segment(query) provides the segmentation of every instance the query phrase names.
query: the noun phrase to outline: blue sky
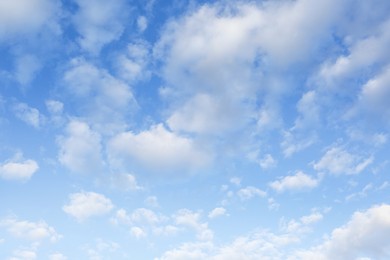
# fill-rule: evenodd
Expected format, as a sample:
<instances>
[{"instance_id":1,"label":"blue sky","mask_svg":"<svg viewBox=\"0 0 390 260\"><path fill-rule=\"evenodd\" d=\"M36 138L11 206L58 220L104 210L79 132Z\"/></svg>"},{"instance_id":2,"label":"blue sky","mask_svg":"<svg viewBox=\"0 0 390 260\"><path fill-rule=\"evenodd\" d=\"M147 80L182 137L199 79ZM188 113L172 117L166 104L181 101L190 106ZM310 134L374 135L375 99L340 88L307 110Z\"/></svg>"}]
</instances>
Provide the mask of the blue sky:
<instances>
[{"instance_id":1,"label":"blue sky","mask_svg":"<svg viewBox=\"0 0 390 260\"><path fill-rule=\"evenodd\" d=\"M54 0L0 0L0 259L146 259L161 260L344 259L390 259L390 180L389 176L390 60L390 2L385 0L341 0L198 1Z\"/></svg>"}]
</instances>

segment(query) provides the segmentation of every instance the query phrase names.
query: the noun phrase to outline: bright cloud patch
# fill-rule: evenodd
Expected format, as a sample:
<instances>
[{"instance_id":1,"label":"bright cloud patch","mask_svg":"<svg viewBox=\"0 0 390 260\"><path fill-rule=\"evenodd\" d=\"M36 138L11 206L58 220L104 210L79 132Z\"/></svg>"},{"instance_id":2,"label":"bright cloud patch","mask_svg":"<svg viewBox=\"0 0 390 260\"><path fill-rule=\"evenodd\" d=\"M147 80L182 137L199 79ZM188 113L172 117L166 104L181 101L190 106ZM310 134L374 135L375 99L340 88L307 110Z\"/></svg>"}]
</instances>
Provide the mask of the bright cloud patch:
<instances>
[{"instance_id":1,"label":"bright cloud patch","mask_svg":"<svg viewBox=\"0 0 390 260\"><path fill-rule=\"evenodd\" d=\"M299 171L294 175L287 176L282 178L279 180L270 183L269 186L278 192L282 192L291 190L292 191L300 190L309 189L315 188L319 183L319 180L312 178L311 176Z\"/></svg>"},{"instance_id":2,"label":"bright cloud patch","mask_svg":"<svg viewBox=\"0 0 390 260\"><path fill-rule=\"evenodd\" d=\"M106 198L104 195L93 192L82 192L78 193L74 193L69 195L69 203L62 208L64 212L75 218L79 221L83 221L91 217L103 215L108 213L112 210L114 206L110 199Z\"/></svg>"},{"instance_id":3,"label":"bright cloud patch","mask_svg":"<svg viewBox=\"0 0 390 260\"><path fill-rule=\"evenodd\" d=\"M62 237L56 231L53 227L49 226L46 222L42 221L38 222L33 222L21 220L11 217L9 218L5 218L0 220L0 227L4 228L13 236L17 238L26 239L34 242L38 242L48 238L52 243L57 241Z\"/></svg>"},{"instance_id":4,"label":"bright cloud patch","mask_svg":"<svg viewBox=\"0 0 390 260\"><path fill-rule=\"evenodd\" d=\"M38 163L35 161L30 159L24 160L20 154L15 156L15 158L6 161L0 164L0 178L2 178L6 180L25 181L29 180L33 175L39 168Z\"/></svg>"},{"instance_id":5,"label":"bright cloud patch","mask_svg":"<svg viewBox=\"0 0 390 260\"><path fill-rule=\"evenodd\" d=\"M97 173L100 169L102 164L100 150L101 150L100 137L97 133L90 129L90 127L85 122L74 120L67 125L66 132L66 136L62 136L58 138L58 143L60 147L58 158L61 163L72 171L80 173Z\"/></svg>"},{"instance_id":6,"label":"bright cloud patch","mask_svg":"<svg viewBox=\"0 0 390 260\"><path fill-rule=\"evenodd\" d=\"M186 137L178 135L168 130L161 124L150 127L150 130L144 131L137 134L130 132L121 133L111 140L110 145L112 156L118 155L132 158L148 167L156 169L182 168L184 167L188 168L201 167L207 165L212 159L209 153L198 148L194 141Z\"/></svg>"},{"instance_id":7,"label":"bright cloud patch","mask_svg":"<svg viewBox=\"0 0 390 260\"><path fill-rule=\"evenodd\" d=\"M364 157L358 155L352 154L345 150L341 147L334 147L327 150L325 154L318 162L314 164L314 169L320 171L324 170L332 174L357 174L364 170L366 167L372 163L374 158L371 156L367 158L362 158Z\"/></svg>"}]
</instances>

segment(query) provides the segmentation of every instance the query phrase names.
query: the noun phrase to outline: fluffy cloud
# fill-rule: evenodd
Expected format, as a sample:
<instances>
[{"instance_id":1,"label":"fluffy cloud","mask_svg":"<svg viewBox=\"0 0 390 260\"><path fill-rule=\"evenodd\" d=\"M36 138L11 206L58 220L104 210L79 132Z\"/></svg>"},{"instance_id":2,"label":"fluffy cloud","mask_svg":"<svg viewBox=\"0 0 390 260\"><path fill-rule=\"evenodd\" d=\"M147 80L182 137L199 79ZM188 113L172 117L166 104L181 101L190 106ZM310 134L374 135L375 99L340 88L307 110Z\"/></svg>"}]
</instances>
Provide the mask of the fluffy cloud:
<instances>
[{"instance_id":1,"label":"fluffy cloud","mask_svg":"<svg viewBox=\"0 0 390 260\"><path fill-rule=\"evenodd\" d=\"M60 253L54 253L49 256L49 260L67 260L68 258L62 254Z\"/></svg>"},{"instance_id":2,"label":"fluffy cloud","mask_svg":"<svg viewBox=\"0 0 390 260\"><path fill-rule=\"evenodd\" d=\"M312 177L300 171L294 175L286 176L282 178L281 179L270 183L269 186L273 189L278 192L283 192L289 190L293 191L298 190L310 189L314 188L319 184L319 180Z\"/></svg>"},{"instance_id":3,"label":"fluffy cloud","mask_svg":"<svg viewBox=\"0 0 390 260\"><path fill-rule=\"evenodd\" d=\"M18 249L13 252L13 257L9 258L9 260L32 260L37 259L37 254L34 250L26 249Z\"/></svg>"},{"instance_id":4,"label":"fluffy cloud","mask_svg":"<svg viewBox=\"0 0 390 260\"><path fill-rule=\"evenodd\" d=\"M210 212L208 215L209 218L212 219L225 215L226 215L226 209L222 207L218 207L216 208L215 208L211 211Z\"/></svg>"},{"instance_id":5,"label":"fluffy cloud","mask_svg":"<svg viewBox=\"0 0 390 260\"><path fill-rule=\"evenodd\" d=\"M61 32L56 21L58 16L59 8L59 1L41 0L16 0L14 1L0 1L0 41L18 35L26 33L30 34L45 28L57 33Z\"/></svg>"},{"instance_id":6,"label":"fluffy cloud","mask_svg":"<svg viewBox=\"0 0 390 260\"><path fill-rule=\"evenodd\" d=\"M386 259L390 257L390 247L388 243L390 231L390 220L388 217L390 213L390 205L385 204L374 206L365 211L355 212L349 222L344 226L334 229L330 237L322 244L307 251L298 252L299 259L311 259L315 256L316 259L326 260L327 259L354 259L366 257L370 259Z\"/></svg>"},{"instance_id":7,"label":"fluffy cloud","mask_svg":"<svg viewBox=\"0 0 390 260\"><path fill-rule=\"evenodd\" d=\"M0 227L4 227L11 235L17 238L26 239L35 242L39 242L43 240L48 239L52 242L58 241L61 237L55 230L53 227L49 226L46 222L42 221L36 222L32 222L23 220L19 220L13 217L2 219L0 221Z\"/></svg>"},{"instance_id":8,"label":"fluffy cloud","mask_svg":"<svg viewBox=\"0 0 390 260\"><path fill-rule=\"evenodd\" d=\"M110 199L106 198L104 195L93 192L87 192L81 191L83 192L70 194L69 199L70 199L69 204L63 206L63 211L75 218L79 221L83 221L89 218L94 216L98 216L106 214L112 210L114 206Z\"/></svg>"},{"instance_id":9,"label":"fluffy cloud","mask_svg":"<svg viewBox=\"0 0 390 260\"><path fill-rule=\"evenodd\" d=\"M43 124L45 120L45 117L40 113L38 109L30 107L27 104L23 103L17 103L13 108L14 111L16 116L23 121L28 124L34 127L35 128L40 128Z\"/></svg>"},{"instance_id":10,"label":"fluffy cloud","mask_svg":"<svg viewBox=\"0 0 390 260\"><path fill-rule=\"evenodd\" d=\"M257 196L261 197L265 197L267 193L255 187L249 186L244 188L243 188L237 191L237 195L241 198L239 199L246 200L250 199L253 197Z\"/></svg>"},{"instance_id":11,"label":"fluffy cloud","mask_svg":"<svg viewBox=\"0 0 390 260\"><path fill-rule=\"evenodd\" d=\"M89 127L86 123L72 119L66 127L66 136L59 137L57 141L60 147L58 158L61 163L72 171L80 173L95 173L99 171L102 165L101 152L100 136Z\"/></svg>"},{"instance_id":12,"label":"fluffy cloud","mask_svg":"<svg viewBox=\"0 0 390 260\"><path fill-rule=\"evenodd\" d=\"M146 233L142 228L138 227L132 227L130 230L131 233L134 237L139 238L146 237L147 234Z\"/></svg>"},{"instance_id":13,"label":"fluffy cloud","mask_svg":"<svg viewBox=\"0 0 390 260\"><path fill-rule=\"evenodd\" d=\"M366 167L372 163L374 159L372 156L365 158L359 155L352 154L342 148L342 147L337 146L329 149L319 161L313 165L315 170L320 171L326 171L332 174L357 174L364 170Z\"/></svg>"},{"instance_id":14,"label":"fluffy cloud","mask_svg":"<svg viewBox=\"0 0 390 260\"><path fill-rule=\"evenodd\" d=\"M187 169L205 166L210 162L210 154L200 149L193 140L183 136L178 135L168 130L161 124L153 126L148 130L136 134L132 132L125 132L118 135L112 139L109 145L112 158L119 157L131 158L150 168L159 170L179 168L187 168Z\"/></svg>"},{"instance_id":15,"label":"fluffy cloud","mask_svg":"<svg viewBox=\"0 0 390 260\"><path fill-rule=\"evenodd\" d=\"M16 154L13 158L4 162L0 164L0 178L2 178L6 180L25 181L29 180L33 175L39 168L38 163L35 161L30 159L24 160L22 155L20 154Z\"/></svg>"},{"instance_id":16,"label":"fluffy cloud","mask_svg":"<svg viewBox=\"0 0 390 260\"><path fill-rule=\"evenodd\" d=\"M16 63L15 76L16 80L22 85L28 85L35 77L35 76L42 66L38 58L32 55L24 55L17 57Z\"/></svg>"},{"instance_id":17,"label":"fluffy cloud","mask_svg":"<svg viewBox=\"0 0 390 260\"><path fill-rule=\"evenodd\" d=\"M79 42L81 47L85 50L95 55L99 54L100 50L107 44L120 38L124 30L123 20L126 19L128 7L125 1L121 0L115 0L107 2L102 0L77 0L75 1L79 8L73 19L76 29L80 35Z\"/></svg>"},{"instance_id":18,"label":"fluffy cloud","mask_svg":"<svg viewBox=\"0 0 390 260\"><path fill-rule=\"evenodd\" d=\"M149 63L150 55L150 46L145 42L139 41L141 42L136 42L128 45L125 53L118 56L117 61L117 68L119 72L121 78L127 81L132 83L136 81L149 78L150 74L147 67Z\"/></svg>"},{"instance_id":19,"label":"fluffy cloud","mask_svg":"<svg viewBox=\"0 0 390 260\"><path fill-rule=\"evenodd\" d=\"M197 233L197 238L200 240L207 241L212 240L213 236L213 231L208 228L208 223L203 223L200 221L201 215L200 213L191 211L192 210L184 209L179 209L174 216L175 223L180 226L186 226L194 229Z\"/></svg>"},{"instance_id":20,"label":"fluffy cloud","mask_svg":"<svg viewBox=\"0 0 390 260\"><path fill-rule=\"evenodd\" d=\"M67 90L76 98L76 102L81 102L77 104L81 109L77 112L82 114L96 129L103 133L111 133L122 129L126 126L125 117L136 107L136 103L132 93L128 85L124 82L114 77L105 70L101 69L81 58L76 58L70 61L68 69L65 73L63 79Z\"/></svg>"},{"instance_id":21,"label":"fluffy cloud","mask_svg":"<svg viewBox=\"0 0 390 260\"><path fill-rule=\"evenodd\" d=\"M115 188L125 191L134 191L141 190L144 188L140 186L139 186L136 179L134 175L130 174L120 173L122 174L113 174L110 179L111 183L111 185Z\"/></svg>"}]
</instances>

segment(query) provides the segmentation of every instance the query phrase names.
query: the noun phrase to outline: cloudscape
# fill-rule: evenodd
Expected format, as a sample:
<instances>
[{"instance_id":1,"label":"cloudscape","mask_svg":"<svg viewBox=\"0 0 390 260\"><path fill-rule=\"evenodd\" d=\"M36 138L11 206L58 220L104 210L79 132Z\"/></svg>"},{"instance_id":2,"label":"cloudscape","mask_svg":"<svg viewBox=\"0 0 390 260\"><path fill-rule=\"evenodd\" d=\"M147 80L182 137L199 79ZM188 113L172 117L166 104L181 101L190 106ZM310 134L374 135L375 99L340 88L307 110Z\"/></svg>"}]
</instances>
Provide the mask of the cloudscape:
<instances>
[{"instance_id":1,"label":"cloudscape","mask_svg":"<svg viewBox=\"0 0 390 260\"><path fill-rule=\"evenodd\" d=\"M11 260L135 259L144 260L390 260L390 140L390 0L216 0L109 0L0 0L0 259Z\"/></svg>"}]
</instances>

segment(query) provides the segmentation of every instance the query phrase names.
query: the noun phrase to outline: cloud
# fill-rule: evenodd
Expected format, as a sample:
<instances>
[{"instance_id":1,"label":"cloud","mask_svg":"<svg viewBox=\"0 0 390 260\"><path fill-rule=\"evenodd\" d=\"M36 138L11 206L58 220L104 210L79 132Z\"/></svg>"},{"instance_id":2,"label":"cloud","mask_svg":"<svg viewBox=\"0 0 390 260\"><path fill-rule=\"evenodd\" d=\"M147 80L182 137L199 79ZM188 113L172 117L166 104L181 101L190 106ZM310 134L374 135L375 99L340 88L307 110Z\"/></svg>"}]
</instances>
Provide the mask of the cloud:
<instances>
[{"instance_id":1,"label":"cloud","mask_svg":"<svg viewBox=\"0 0 390 260\"><path fill-rule=\"evenodd\" d=\"M7 180L21 181L23 182L29 180L33 175L39 168L39 166L37 162L33 160L30 159L24 160L22 154L16 154L13 158L6 161L2 163L0 163L0 178Z\"/></svg>"},{"instance_id":2,"label":"cloud","mask_svg":"<svg viewBox=\"0 0 390 260\"><path fill-rule=\"evenodd\" d=\"M138 227L132 227L130 230L131 234L138 239L144 237L148 236L147 235L146 233L142 228Z\"/></svg>"},{"instance_id":3,"label":"cloud","mask_svg":"<svg viewBox=\"0 0 390 260\"><path fill-rule=\"evenodd\" d=\"M247 186L247 187L241 189L237 191L237 195L241 198L239 199L246 200L250 199L253 197L257 196L261 197L265 197L267 195L266 192L263 191L257 188L251 186Z\"/></svg>"},{"instance_id":4,"label":"cloud","mask_svg":"<svg viewBox=\"0 0 390 260\"><path fill-rule=\"evenodd\" d=\"M51 242L57 242L62 236L56 232L54 228L48 225L45 221L33 222L28 221L24 220L19 220L14 217L8 217L0 220L0 227L4 227L8 232L8 233L14 237L29 240L33 242L40 242L48 238Z\"/></svg>"},{"instance_id":5,"label":"cloud","mask_svg":"<svg viewBox=\"0 0 390 260\"><path fill-rule=\"evenodd\" d=\"M78 10L73 17L74 24L78 33L79 33L80 37L78 41L81 47L88 52L94 55L98 55L104 46L114 41L119 39L125 29L124 24L124 20L127 16L127 11L129 8L124 0L115 0L107 2L100 0L77 0L75 1L78 6Z\"/></svg>"},{"instance_id":6,"label":"cloud","mask_svg":"<svg viewBox=\"0 0 390 260\"><path fill-rule=\"evenodd\" d=\"M208 241L212 239L214 235L213 231L208 228L208 223L203 223L200 221L201 215L200 213L191 211L192 210L184 209L179 209L174 215L174 219L176 224L180 226L186 226L194 229L197 233L197 239L204 241Z\"/></svg>"},{"instance_id":7,"label":"cloud","mask_svg":"<svg viewBox=\"0 0 390 260\"><path fill-rule=\"evenodd\" d=\"M222 207L218 207L216 208L215 208L211 211L209 212L208 216L211 220L212 219L222 216L226 215L226 209Z\"/></svg>"},{"instance_id":8,"label":"cloud","mask_svg":"<svg viewBox=\"0 0 390 260\"><path fill-rule=\"evenodd\" d=\"M114 77L105 70L97 67L91 63L87 62L84 58L76 58L71 60L63 78L64 83L67 90L71 95L75 97L75 101L79 110L77 112L87 118L88 122L94 126L94 128L105 134L110 134L126 128L126 117L137 105L130 88L126 83Z\"/></svg>"},{"instance_id":9,"label":"cloud","mask_svg":"<svg viewBox=\"0 0 390 260\"><path fill-rule=\"evenodd\" d=\"M49 256L49 260L67 260L68 258L62 254L60 253L54 253Z\"/></svg>"},{"instance_id":10,"label":"cloud","mask_svg":"<svg viewBox=\"0 0 390 260\"><path fill-rule=\"evenodd\" d=\"M39 70L41 69L42 65L37 57L33 56L34 55L26 54L28 55L24 55L17 57L16 63L15 76L16 80L23 86L30 84L35 77Z\"/></svg>"},{"instance_id":11,"label":"cloud","mask_svg":"<svg viewBox=\"0 0 390 260\"><path fill-rule=\"evenodd\" d=\"M49 30L56 33L60 33L60 28L57 22L59 10L59 1L43 0L17 0L13 1L0 1L0 42L18 35L31 34L44 29Z\"/></svg>"},{"instance_id":12,"label":"cloud","mask_svg":"<svg viewBox=\"0 0 390 260\"><path fill-rule=\"evenodd\" d=\"M18 249L13 252L13 257L9 258L9 260L32 260L37 259L37 253L35 251L27 249Z\"/></svg>"},{"instance_id":13,"label":"cloud","mask_svg":"<svg viewBox=\"0 0 390 260\"><path fill-rule=\"evenodd\" d=\"M365 211L355 212L347 224L333 230L329 238L325 240L322 244L306 251L302 251L297 254L300 259L311 259L315 256L316 259L356 259L360 257L369 257L369 259L386 259L390 257L390 248L388 243L390 231L390 221L388 217L390 213L390 205L384 204L374 206Z\"/></svg>"},{"instance_id":14,"label":"cloud","mask_svg":"<svg viewBox=\"0 0 390 260\"><path fill-rule=\"evenodd\" d=\"M128 82L133 83L139 80L144 80L149 78L151 74L148 67L150 60L150 47L148 43L143 41L140 41L129 44L128 45L125 53L118 55L116 63L117 69L121 78Z\"/></svg>"},{"instance_id":15,"label":"cloud","mask_svg":"<svg viewBox=\"0 0 390 260\"><path fill-rule=\"evenodd\" d=\"M61 164L62 164L74 172L81 173L99 173L102 167L101 148L101 139L99 134L90 129L90 127L84 122L76 120L71 120L66 127L66 135L57 138L57 142L60 147L58 158Z\"/></svg>"},{"instance_id":16,"label":"cloud","mask_svg":"<svg viewBox=\"0 0 390 260\"><path fill-rule=\"evenodd\" d=\"M112 174L111 179L110 177L111 184L114 188L125 191L132 191L143 190L143 187L139 186L136 179L134 175L130 174L123 173L121 174Z\"/></svg>"},{"instance_id":17,"label":"cloud","mask_svg":"<svg viewBox=\"0 0 390 260\"><path fill-rule=\"evenodd\" d=\"M27 104L23 103L17 103L13 108L15 114L18 118L26 123L31 126L38 129L39 128L43 125L45 121L45 117L40 113L38 109L30 107Z\"/></svg>"},{"instance_id":18,"label":"cloud","mask_svg":"<svg viewBox=\"0 0 390 260\"><path fill-rule=\"evenodd\" d=\"M132 132L125 132L116 136L110 141L109 148L111 157L114 158L118 157L134 159L138 162L151 169L163 171L167 169L191 169L206 166L211 160L211 156L207 151L201 150L192 139L178 135L166 129L162 124L152 126L149 130L140 132L136 134Z\"/></svg>"},{"instance_id":19,"label":"cloud","mask_svg":"<svg viewBox=\"0 0 390 260\"><path fill-rule=\"evenodd\" d=\"M308 175L300 171L299 171L294 175L286 176L282 178L279 180L269 183L269 186L273 189L278 192L282 192L290 190L293 191L297 191L301 190L310 189L317 187L319 183L319 179L315 179Z\"/></svg>"},{"instance_id":20,"label":"cloud","mask_svg":"<svg viewBox=\"0 0 390 260\"><path fill-rule=\"evenodd\" d=\"M207 255L204 251L208 250L212 245L209 243L202 242L204 243L185 243L180 246L177 248L170 250L166 251L160 258L156 258L153 260L180 260L184 259L193 260L206 259Z\"/></svg>"},{"instance_id":21,"label":"cloud","mask_svg":"<svg viewBox=\"0 0 390 260\"><path fill-rule=\"evenodd\" d=\"M314 169L318 171L326 171L332 174L357 174L364 170L365 168L373 162L374 158L373 156L366 158L362 156L350 153L339 146L328 149L324 155L318 162L313 165Z\"/></svg>"},{"instance_id":22,"label":"cloud","mask_svg":"<svg viewBox=\"0 0 390 260\"><path fill-rule=\"evenodd\" d=\"M82 191L82 192L70 194L69 197L69 204L63 206L62 208L64 212L75 218L80 222L94 216L98 216L103 215L108 213L112 210L114 206L110 199L106 198L104 195L93 192L86 192Z\"/></svg>"}]
</instances>

